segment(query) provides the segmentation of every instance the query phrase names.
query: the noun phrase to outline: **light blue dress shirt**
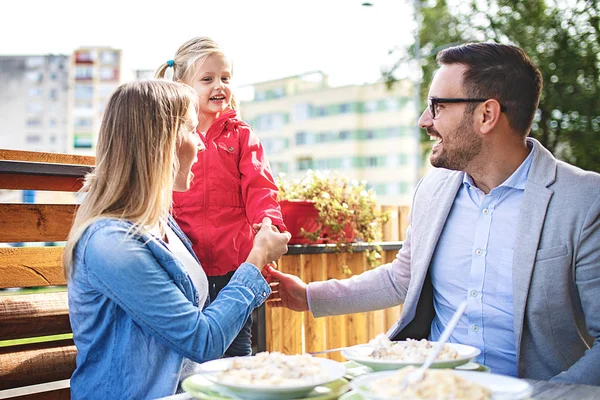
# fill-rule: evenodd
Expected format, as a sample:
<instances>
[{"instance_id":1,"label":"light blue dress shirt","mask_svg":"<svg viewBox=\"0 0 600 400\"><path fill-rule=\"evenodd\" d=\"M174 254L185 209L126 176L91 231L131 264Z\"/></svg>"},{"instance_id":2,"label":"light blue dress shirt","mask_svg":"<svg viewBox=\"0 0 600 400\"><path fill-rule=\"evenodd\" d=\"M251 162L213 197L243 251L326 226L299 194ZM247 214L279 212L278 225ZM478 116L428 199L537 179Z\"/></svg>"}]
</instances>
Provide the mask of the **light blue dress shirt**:
<instances>
[{"instance_id":1,"label":"light blue dress shirt","mask_svg":"<svg viewBox=\"0 0 600 400\"><path fill-rule=\"evenodd\" d=\"M437 340L458 306L464 299L468 298L468 308L450 338L450 342L466 344L479 348L482 352L476 361L490 367L493 372L517 377L517 366L513 318L512 272L513 262L513 251L522 198L533 158L533 146L528 142L531 152L514 173L503 183L486 194L476 187L471 177L465 173L462 185L458 192L433 256L430 269L434 292L434 302L435 316L432 322L430 340Z\"/></svg>"}]
</instances>

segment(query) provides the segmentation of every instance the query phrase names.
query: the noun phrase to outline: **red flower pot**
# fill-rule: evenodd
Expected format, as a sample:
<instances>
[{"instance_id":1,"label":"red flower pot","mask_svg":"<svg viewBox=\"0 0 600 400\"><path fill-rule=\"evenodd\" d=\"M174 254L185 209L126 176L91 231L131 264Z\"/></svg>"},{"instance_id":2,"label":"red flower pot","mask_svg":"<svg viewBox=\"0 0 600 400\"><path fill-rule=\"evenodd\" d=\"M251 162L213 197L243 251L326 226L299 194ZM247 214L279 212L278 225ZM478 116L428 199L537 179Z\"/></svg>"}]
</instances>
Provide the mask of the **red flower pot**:
<instances>
[{"instance_id":1,"label":"red flower pot","mask_svg":"<svg viewBox=\"0 0 600 400\"><path fill-rule=\"evenodd\" d=\"M281 200L280 204L285 225L292 236L288 244L313 244L326 243L331 242L327 239L331 236L331 231L327 228L323 229L321 236L317 241L310 240L301 234L303 227L306 232L312 233L321 228L317 220L319 212L315 207L314 201L296 200ZM348 241L352 241L354 237L350 224L343 229Z\"/></svg>"}]
</instances>

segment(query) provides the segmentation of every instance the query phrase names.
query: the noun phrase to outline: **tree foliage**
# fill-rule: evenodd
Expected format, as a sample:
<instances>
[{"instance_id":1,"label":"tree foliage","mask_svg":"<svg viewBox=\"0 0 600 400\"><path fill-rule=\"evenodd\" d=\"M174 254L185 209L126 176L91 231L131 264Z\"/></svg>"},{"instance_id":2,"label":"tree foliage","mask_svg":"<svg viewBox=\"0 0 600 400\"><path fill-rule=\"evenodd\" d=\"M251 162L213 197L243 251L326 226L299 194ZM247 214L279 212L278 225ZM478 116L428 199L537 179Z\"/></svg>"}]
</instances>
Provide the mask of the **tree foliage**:
<instances>
[{"instance_id":1,"label":"tree foliage","mask_svg":"<svg viewBox=\"0 0 600 400\"><path fill-rule=\"evenodd\" d=\"M422 94L424 99L436 67L435 53L450 44L478 41L491 41L516 45L524 49L541 70L545 82L541 100L530 135L536 138L559 158L585 169L600 171L600 6L598 0L474 0L470 2L438 0L420 1L420 52L423 77ZM391 83L397 65L384 72L384 77Z\"/></svg>"}]
</instances>

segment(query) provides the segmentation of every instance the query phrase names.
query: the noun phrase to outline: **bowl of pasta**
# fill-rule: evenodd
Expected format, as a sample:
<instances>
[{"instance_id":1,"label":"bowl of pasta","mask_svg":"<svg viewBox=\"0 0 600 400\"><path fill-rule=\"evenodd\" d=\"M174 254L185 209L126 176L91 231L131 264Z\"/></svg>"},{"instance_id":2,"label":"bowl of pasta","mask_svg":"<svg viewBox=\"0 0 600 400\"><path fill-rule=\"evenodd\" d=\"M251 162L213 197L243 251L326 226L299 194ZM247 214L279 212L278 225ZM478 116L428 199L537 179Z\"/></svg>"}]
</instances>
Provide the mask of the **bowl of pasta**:
<instances>
[{"instance_id":1,"label":"bowl of pasta","mask_svg":"<svg viewBox=\"0 0 600 400\"><path fill-rule=\"evenodd\" d=\"M449 399L460 400L498 400L511 399L516 400L527 399L533 392L532 387L528 382L507 376L494 374L468 371L459 371L447 369L427 369L424 374L423 379L403 385L405 378L418 367L409 366L399 370L375 372L354 379L350 384L353 390L358 393L366 400L445 400Z\"/></svg>"},{"instance_id":2,"label":"bowl of pasta","mask_svg":"<svg viewBox=\"0 0 600 400\"><path fill-rule=\"evenodd\" d=\"M420 340L408 339L404 341L391 341L383 334L377 336L366 344L349 348L342 351L341 355L348 360L356 362L369 367L374 371L394 370L408 366L417 366L422 365L427 357L434 349L436 342L424 339ZM480 350L471 346L454 343L446 343L432 364L430 368L453 368L468 363L480 354Z\"/></svg>"},{"instance_id":3,"label":"bowl of pasta","mask_svg":"<svg viewBox=\"0 0 600 400\"><path fill-rule=\"evenodd\" d=\"M253 356L225 358L207 362L198 366L197 373L221 389L223 393L232 395L232 397L251 400L292 399L303 397L322 386L341 379L347 371L342 363L330 359L315 357L308 354L298 355L287 355L277 352L263 352Z\"/></svg>"}]
</instances>

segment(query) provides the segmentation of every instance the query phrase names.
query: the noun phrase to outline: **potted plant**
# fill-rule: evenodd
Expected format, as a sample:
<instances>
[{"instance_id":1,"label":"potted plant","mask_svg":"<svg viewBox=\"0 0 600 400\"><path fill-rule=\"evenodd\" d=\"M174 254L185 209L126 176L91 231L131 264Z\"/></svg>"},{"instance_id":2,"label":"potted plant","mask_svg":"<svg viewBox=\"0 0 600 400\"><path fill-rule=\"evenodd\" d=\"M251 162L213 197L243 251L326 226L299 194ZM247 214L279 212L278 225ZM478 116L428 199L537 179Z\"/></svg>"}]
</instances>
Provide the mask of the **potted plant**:
<instances>
[{"instance_id":1,"label":"potted plant","mask_svg":"<svg viewBox=\"0 0 600 400\"><path fill-rule=\"evenodd\" d=\"M366 187L366 183L350 179L342 174L309 170L302 179L286 180L285 174L281 174L275 179L279 189L279 199L284 220L292 237L290 244L323 243L334 243L338 251L352 251L352 243L361 242L368 244L382 240L382 226L389 220L389 213L381 212L377 206L375 193ZM366 252L367 260L372 267L379 266L381 258L381 248L373 244Z\"/></svg>"}]
</instances>

